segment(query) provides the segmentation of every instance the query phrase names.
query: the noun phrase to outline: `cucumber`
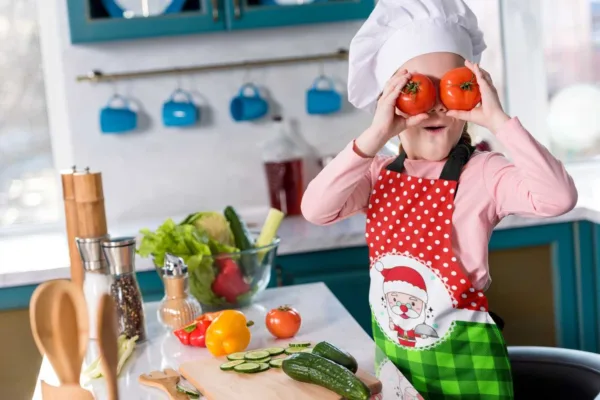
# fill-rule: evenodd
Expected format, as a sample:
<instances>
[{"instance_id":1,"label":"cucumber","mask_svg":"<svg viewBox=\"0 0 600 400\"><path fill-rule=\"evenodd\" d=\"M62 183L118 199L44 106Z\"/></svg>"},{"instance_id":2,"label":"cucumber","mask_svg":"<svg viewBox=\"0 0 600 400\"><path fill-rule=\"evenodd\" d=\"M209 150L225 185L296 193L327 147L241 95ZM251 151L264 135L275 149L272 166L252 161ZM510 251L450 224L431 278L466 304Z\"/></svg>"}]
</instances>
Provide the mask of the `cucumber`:
<instances>
[{"instance_id":1,"label":"cucumber","mask_svg":"<svg viewBox=\"0 0 600 400\"><path fill-rule=\"evenodd\" d=\"M229 223L234 236L234 241L237 248L241 251L248 250L254 248L253 243L253 237L249 231L245 223L241 219L233 207L227 206L224 211L224 215Z\"/></svg>"},{"instance_id":2,"label":"cucumber","mask_svg":"<svg viewBox=\"0 0 600 400\"><path fill-rule=\"evenodd\" d=\"M227 356L227 359L231 361L238 360L244 360L245 358L246 352L237 352L239 353L234 353Z\"/></svg>"},{"instance_id":3,"label":"cucumber","mask_svg":"<svg viewBox=\"0 0 600 400\"><path fill-rule=\"evenodd\" d=\"M305 348L300 351L303 353L313 353L313 348Z\"/></svg>"},{"instance_id":4,"label":"cucumber","mask_svg":"<svg viewBox=\"0 0 600 400\"><path fill-rule=\"evenodd\" d=\"M271 356L270 355L269 352L265 351L252 351L245 354L245 360L256 362L255 360L261 360Z\"/></svg>"},{"instance_id":5,"label":"cucumber","mask_svg":"<svg viewBox=\"0 0 600 400\"><path fill-rule=\"evenodd\" d=\"M308 347L312 344L309 342L294 342L296 343L291 343L290 342L289 347L299 347L303 348Z\"/></svg>"},{"instance_id":6,"label":"cucumber","mask_svg":"<svg viewBox=\"0 0 600 400\"><path fill-rule=\"evenodd\" d=\"M233 207L227 206L224 211L224 215L230 225L231 230L233 234L236 247L241 251L250 250L254 248L253 237L247 227L247 226L239 216ZM252 278L258 269L259 264L255 254L246 254L242 253L240 257L240 266L243 271L244 276Z\"/></svg>"},{"instance_id":7,"label":"cucumber","mask_svg":"<svg viewBox=\"0 0 600 400\"><path fill-rule=\"evenodd\" d=\"M181 393L183 393L192 399L199 399L201 393L197 390L190 384L186 381L182 380L179 381L176 386L176 390Z\"/></svg>"},{"instance_id":8,"label":"cucumber","mask_svg":"<svg viewBox=\"0 0 600 400\"><path fill-rule=\"evenodd\" d=\"M252 362L259 363L269 363L269 361L273 358L269 357L271 356L260 359L253 359Z\"/></svg>"},{"instance_id":9,"label":"cucumber","mask_svg":"<svg viewBox=\"0 0 600 400\"><path fill-rule=\"evenodd\" d=\"M270 369L270 367L268 363L259 363L260 367L261 368L257 371L256 371L257 373L266 371Z\"/></svg>"},{"instance_id":10,"label":"cucumber","mask_svg":"<svg viewBox=\"0 0 600 400\"><path fill-rule=\"evenodd\" d=\"M302 382L311 383L321 386L330 390L347 400L367 400L371 397L370 389L348 369L325 358L309 353L297 353L285 359L282 363L282 368L284 372L293 379Z\"/></svg>"},{"instance_id":11,"label":"cucumber","mask_svg":"<svg viewBox=\"0 0 600 400\"><path fill-rule=\"evenodd\" d=\"M289 355L299 353L306 349L302 347L290 347L286 349L285 348L285 353Z\"/></svg>"},{"instance_id":12,"label":"cucumber","mask_svg":"<svg viewBox=\"0 0 600 400\"><path fill-rule=\"evenodd\" d=\"M239 364L233 368L234 371L244 373L252 373L257 372L261 369L260 365L256 363L252 363L248 362L248 363Z\"/></svg>"},{"instance_id":13,"label":"cucumber","mask_svg":"<svg viewBox=\"0 0 600 400\"><path fill-rule=\"evenodd\" d=\"M356 359L348 353L342 350L327 342L319 342L313 349L312 354L317 355L332 361L348 369L353 373L357 373L358 365Z\"/></svg>"},{"instance_id":14,"label":"cucumber","mask_svg":"<svg viewBox=\"0 0 600 400\"><path fill-rule=\"evenodd\" d=\"M235 366L240 365L245 363L245 361L243 360L235 360L224 363L220 367L220 369L226 371L232 370Z\"/></svg>"},{"instance_id":15,"label":"cucumber","mask_svg":"<svg viewBox=\"0 0 600 400\"><path fill-rule=\"evenodd\" d=\"M279 359L275 359L270 361L270 366L276 368L281 368L284 360L285 359L281 358Z\"/></svg>"},{"instance_id":16,"label":"cucumber","mask_svg":"<svg viewBox=\"0 0 600 400\"><path fill-rule=\"evenodd\" d=\"M284 348L277 347L273 347L271 348L263 349L266 351L272 356L276 356L284 353Z\"/></svg>"}]
</instances>

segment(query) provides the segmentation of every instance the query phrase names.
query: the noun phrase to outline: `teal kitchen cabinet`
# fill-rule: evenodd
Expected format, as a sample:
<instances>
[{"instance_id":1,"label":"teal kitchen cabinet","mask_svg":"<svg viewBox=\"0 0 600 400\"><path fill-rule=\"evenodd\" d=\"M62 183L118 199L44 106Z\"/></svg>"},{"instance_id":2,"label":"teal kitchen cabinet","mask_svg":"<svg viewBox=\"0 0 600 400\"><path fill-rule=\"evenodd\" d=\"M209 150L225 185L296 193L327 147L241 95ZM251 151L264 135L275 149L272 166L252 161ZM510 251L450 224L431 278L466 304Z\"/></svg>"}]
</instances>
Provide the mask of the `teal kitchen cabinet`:
<instances>
[{"instance_id":1,"label":"teal kitchen cabinet","mask_svg":"<svg viewBox=\"0 0 600 400\"><path fill-rule=\"evenodd\" d=\"M365 19L373 8L375 0L315 0L311 1L289 0L172 0L168 2L148 2L141 0L67 0L71 40L73 44L129 39L190 34L247 29L264 28L360 19Z\"/></svg>"},{"instance_id":2,"label":"teal kitchen cabinet","mask_svg":"<svg viewBox=\"0 0 600 400\"><path fill-rule=\"evenodd\" d=\"M374 8L374 0L334 0L298 1L283 0L280 2L291 5L279 5L273 0L225 0L227 15L232 16L230 20L229 29L234 30L297 25L302 24L332 22L366 18Z\"/></svg>"},{"instance_id":3,"label":"teal kitchen cabinet","mask_svg":"<svg viewBox=\"0 0 600 400\"><path fill-rule=\"evenodd\" d=\"M366 247L359 247L298 254L279 256L277 260L278 281L281 286L319 282L324 282L342 304L367 333L371 333L370 307L368 302L369 282L368 251Z\"/></svg>"}]
</instances>

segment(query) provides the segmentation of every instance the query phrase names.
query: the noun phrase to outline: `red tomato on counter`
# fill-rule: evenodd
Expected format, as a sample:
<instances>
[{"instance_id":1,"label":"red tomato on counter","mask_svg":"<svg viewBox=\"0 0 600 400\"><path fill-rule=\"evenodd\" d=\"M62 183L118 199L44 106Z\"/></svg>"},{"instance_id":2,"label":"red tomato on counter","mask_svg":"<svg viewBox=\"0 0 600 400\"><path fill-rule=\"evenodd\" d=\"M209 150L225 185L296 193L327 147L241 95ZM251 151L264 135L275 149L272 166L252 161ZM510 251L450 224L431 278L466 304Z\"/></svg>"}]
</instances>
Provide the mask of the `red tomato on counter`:
<instances>
[{"instance_id":1,"label":"red tomato on counter","mask_svg":"<svg viewBox=\"0 0 600 400\"><path fill-rule=\"evenodd\" d=\"M425 75L414 73L409 81L402 90L396 101L396 107L402 112L408 115L412 116L427 112L435 105L436 99L436 91L433 82Z\"/></svg>"},{"instance_id":2,"label":"red tomato on counter","mask_svg":"<svg viewBox=\"0 0 600 400\"><path fill-rule=\"evenodd\" d=\"M289 306L281 306L269 312L266 317L266 326L270 333L277 338L284 339L294 337L299 330L301 325L301 316L297 311Z\"/></svg>"},{"instance_id":3,"label":"red tomato on counter","mask_svg":"<svg viewBox=\"0 0 600 400\"><path fill-rule=\"evenodd\" d=\"M461 67L449 71L443 76L440 82L440 100L448 110L459 110L468 111L473 109L480 103L481 99L480 89L474 74L468 67Z\"/></svg>"}]
</instances>

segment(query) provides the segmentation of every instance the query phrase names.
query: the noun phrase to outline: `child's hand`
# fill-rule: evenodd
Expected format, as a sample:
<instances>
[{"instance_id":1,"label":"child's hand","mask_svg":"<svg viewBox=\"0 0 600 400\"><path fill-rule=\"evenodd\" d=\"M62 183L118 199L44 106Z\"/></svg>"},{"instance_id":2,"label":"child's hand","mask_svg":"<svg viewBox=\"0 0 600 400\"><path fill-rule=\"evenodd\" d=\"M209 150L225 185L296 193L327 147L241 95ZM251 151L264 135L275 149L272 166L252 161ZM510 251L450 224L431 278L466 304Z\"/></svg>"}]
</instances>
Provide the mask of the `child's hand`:
<instances>
[{"instance_id":1,"label":"child's hand","mask_svg":"<svg viewBox=\"0 0 600 400\"><path fill-rule=\"evenodd\" d=\"M449 110L447 113L448 116L477 124L486 128L495 134L498 130L510 117L504 112L496 89L488 72L480 68L478 64L474 64L466 59L465 64L474 74L479 85L482 99L481 106L477 107L470 111Z\"/></svg>"},{"instance_id":2,"label":"child's hand","mask_svg":"<svg viewBox=\"0 0 600 400\"><path fill-rule=\"evenodd\" d=\"M412 75L405 70L400 70L388 81L378 102L372 124L356 141L357 147L364 153L370 156L374 156L390 139L397 135L408 127L417 125L429 117L427 114L421 114L414 116L407 116L402 114L396 107L396 101L401 91L410 79Z\"/></svg>"}]
</instances>

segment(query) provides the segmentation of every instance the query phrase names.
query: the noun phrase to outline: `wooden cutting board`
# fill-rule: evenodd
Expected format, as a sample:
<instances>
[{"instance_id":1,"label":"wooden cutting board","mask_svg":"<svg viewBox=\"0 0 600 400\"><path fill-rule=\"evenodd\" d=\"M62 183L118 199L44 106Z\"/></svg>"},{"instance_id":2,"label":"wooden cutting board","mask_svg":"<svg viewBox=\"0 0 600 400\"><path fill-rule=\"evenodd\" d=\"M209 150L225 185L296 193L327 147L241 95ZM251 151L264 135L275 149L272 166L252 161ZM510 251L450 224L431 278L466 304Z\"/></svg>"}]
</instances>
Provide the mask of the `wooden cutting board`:
<instances>
[{"instance_id":1,"label":"wooden cutting board","mask_svg":"<svg viewBox=\"0 0 600 400\"><path fill-rule=\"evenodd\" d=\"M280 368L272 368L266 372L251 374L243 374L232 371L223 371L219 368L221 364L228 361L224 358L209 358L181 364L179 371L182 376L203 393L207 400L229 400L233 399L256 400L338 400L342 397L325 388L315 385L296 381L287 376ZM359 369L357 375L371 390L373 394L381 393L382 385L380 381L371 375Z\"/></svg>"}]
</instances>

